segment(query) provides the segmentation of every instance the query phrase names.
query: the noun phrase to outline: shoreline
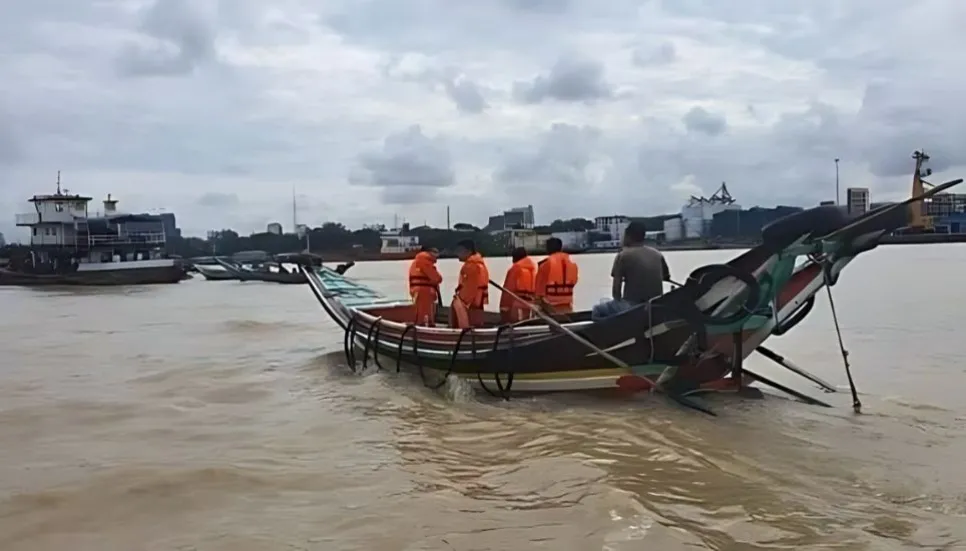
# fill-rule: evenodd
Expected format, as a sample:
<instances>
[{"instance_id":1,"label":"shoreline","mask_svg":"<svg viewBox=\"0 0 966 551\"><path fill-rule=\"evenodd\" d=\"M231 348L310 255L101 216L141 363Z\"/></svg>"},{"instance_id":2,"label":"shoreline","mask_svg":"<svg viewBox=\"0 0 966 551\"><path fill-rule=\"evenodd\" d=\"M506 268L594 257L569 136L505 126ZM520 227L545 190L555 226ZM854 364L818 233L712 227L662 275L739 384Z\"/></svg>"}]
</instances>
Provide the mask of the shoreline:
<instances>
[{"instance_id":1,"label":"shoreline","mask_svg":"<svg viewBox=\"0 0 966 551\"><path fill-rule=\"evenodd\" d=\"M880 245L922 245L937 244L966 243L966 234L906 234L889 236L882 238ZM666 252L700 251L717 250L740 250L753 248L761 242L736 243L731 241L727 243L693 244L667 245L661 244L655 246L659 251ZM326 262L378 262L400 260L407 260L398 258L380 258L376 257L362 258L353 258L350 254L328 253L316 253L323 257ZM614 254L620 249L590 249L570 254L576 255ZM499 258L510 257L508 253L495 255L488 255L489 258ZM440 258L456 258L452 255L441 255Z\"/></svg>"},{"instance_id":2,"label":"shoreline","mask_svg":"<svg viewBox=\"0 0 966 551\"><path fill-rule=\"evenodd\" d=\"M904 234L883 237L879 244L884 245L918 245L960 243L966 243L966 234ZM660 251L668 252L723 250L740 250L753 248L761 242L713 242L701 244L684 243L680 244L650 244ZM317 251L313 253L322 257L325 262L339 263L354 262L381 262L411 260L410 258L400 257L381 258L377 254L365 255L349 252L328 252ZM589 249L583 251L570 253L576 255L614 254L620 249ZM509 252L486 256L492 258L504 258L510 256ZM439 258L456 258L450 254L442 254Z\"/></svg>"}]
</instances>

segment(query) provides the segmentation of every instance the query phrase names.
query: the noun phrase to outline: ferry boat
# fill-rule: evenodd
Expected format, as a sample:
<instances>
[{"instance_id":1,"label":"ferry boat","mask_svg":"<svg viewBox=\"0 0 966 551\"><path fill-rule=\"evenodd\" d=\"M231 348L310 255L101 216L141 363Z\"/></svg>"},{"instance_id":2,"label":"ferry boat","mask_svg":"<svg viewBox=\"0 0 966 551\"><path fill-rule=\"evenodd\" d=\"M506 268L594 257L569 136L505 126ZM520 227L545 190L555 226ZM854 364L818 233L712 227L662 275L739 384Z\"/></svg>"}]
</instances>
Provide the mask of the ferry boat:
<instances>
[{"instance_id":1,"label":"ferry boat","mask_svg":"<svg viewBox=\"0 0 966 551\"><path fill-rule=\"evenodd\" d=\"M179 283L186 273L179 258L169 258L165 251L166 237L163 224L159 216L146 214L122 214L117 211L117 201L109 195L103 203L104 210L101 216L90 216L89 205L93 198L62 190L58 173L56 193L47 195L36 195L28 200L34 211L16 215L16 226L31 228L30 245L11 258L6 268L0 269L0 285L110 285Z\"/></svg>"},{"instance_id":2,"label":"ferry boat","mask_svg":"<svg viewBox=\"0 0 966 551\"><path fill-rule=\"evenodd\" d=\"M414 258L421 249L419 238L417 235L409 233L409 224L403 224L402 228L393 229L381 232L380 236L381 242L380 254L371 260L410 260Z\"/></svg>"}]
</instances>

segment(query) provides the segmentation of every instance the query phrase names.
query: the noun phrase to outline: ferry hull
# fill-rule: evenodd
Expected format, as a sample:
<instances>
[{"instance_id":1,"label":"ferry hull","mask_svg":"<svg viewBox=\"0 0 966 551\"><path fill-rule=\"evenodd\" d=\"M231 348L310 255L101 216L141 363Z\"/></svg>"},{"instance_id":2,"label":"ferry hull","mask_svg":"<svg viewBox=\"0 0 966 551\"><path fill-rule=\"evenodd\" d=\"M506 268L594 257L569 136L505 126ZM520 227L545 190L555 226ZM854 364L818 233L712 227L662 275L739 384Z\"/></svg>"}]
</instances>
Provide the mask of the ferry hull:
<instances>
[{"instance_id":1,"label":"ferry hull","mask_svg":"<svg viewBox=\"0 0 966 551\"><path fill-rule=\"evenodd\" d=\"M66 274L36 274L0 269L0 285L33 286L56 285L63 286L67 285L82 286L109 286L180 283L184 276L184 270L180 263L173 263L165 265L155 265L140 267L130 267L109 269L81 270Z\"/></svg>"}]
</instances>

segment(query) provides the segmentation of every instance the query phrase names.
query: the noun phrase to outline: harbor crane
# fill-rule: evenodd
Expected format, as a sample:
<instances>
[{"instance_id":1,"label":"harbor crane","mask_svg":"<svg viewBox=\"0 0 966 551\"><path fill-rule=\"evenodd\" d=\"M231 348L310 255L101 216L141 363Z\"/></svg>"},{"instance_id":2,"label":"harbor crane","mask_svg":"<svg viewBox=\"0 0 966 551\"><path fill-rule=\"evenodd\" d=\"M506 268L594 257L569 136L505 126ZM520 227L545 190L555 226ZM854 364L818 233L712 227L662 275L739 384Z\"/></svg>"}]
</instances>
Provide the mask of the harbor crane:
<instances>
[{"instance_id":1,"label":"harbor crane","mask_svg":"<svg viewBox=\"0 0 966 551\"><path fill-rule=\"evenodd\" d=\"M934 221L932 216L928 215L927 202L931 202L930 198L923 201L915 201L909 205L910 213L910 223L906 230L910 233L934 233ZM930 160L930 156L923 150L917 150L911 156L916 161L912 184L911 197L917 197L935 186L922 179L932 174L932 168L923 168L924 164Z\"/></svg>"}]
</instances>

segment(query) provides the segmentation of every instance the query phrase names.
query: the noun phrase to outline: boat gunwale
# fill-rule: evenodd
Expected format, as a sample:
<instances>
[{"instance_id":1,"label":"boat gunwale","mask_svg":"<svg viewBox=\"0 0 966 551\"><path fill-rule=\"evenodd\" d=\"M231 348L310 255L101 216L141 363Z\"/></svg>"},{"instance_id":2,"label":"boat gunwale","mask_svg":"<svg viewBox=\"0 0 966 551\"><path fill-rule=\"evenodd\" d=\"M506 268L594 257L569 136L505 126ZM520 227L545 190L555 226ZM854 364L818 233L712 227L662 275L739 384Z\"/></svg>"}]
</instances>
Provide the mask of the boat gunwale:
<instances>
[{"instance_id":1,"label":"boat gunwale","mask_svg":"<svg viewBox=\"0 0 966 551\"><path fill-rule=\"evenodd\" d=\"M367 306L371 308L389 306L385 304L360 306L348 306L339 299L336 289L326 288L323 280L315 270L304 269L311 288L329 315L346 331L349 327L349 323L358 324L358 331L354 331L353 344L365 347L367 341L369 346L380 352L409 353L406 344L413 343L413 338L406 339L406 334L413 325L384 319L363 310ZM452 338L462 333L462 329L424 327L416 326L415 339L419 347L419 355L455 362L484 360L488 354L505 347L494 347L496 340L505 329L499 327L473 329L476 346L454 351ZM506 346L520 347L557 337L558 333L545 324L523 328L514 328L513 340L505 340ZM735 295L733 287L742 283L723 281L717 283L702 296L713 304L723 299L719 295L712 300L707 298L720 293L726 299ZM679 327L685 322L679 319L670 319L647 330L643 338L653 338ZM327 272L341 281L348 281L375 295L380 296L379 292L322 266L317 272ZM778 260L778 254L769 254L754 273L770 269ZM594 325L593 321L583 321L565 325L570 328ZM409 306L412 302L396 300L395 304L399 307ZM715 313L728 306L728 300L724 300L715 310ZM382 325L374 336L373 329L374 324ZM388 329L396 335L385 335L382 329ZM681 347L686 346L689 337L682 340ZM609 348L621 347L619 343ZM517 334L526 329L524 335Z\"/></svg>"},{"instance_id":2,"label":"boat gunwale","mask_svg":"<svg viewBox=\"0 0 966 551\"><path fill-rule=\"evenodd\" d=\"M770 336L775 327L791 318L809 298L819 292L824 285L824 278L819 272L801 285L801 289L782 303L777 313L767 316L761 325L749 330L749 336L744 339L744 357L748 357L755 348ZM452 342L427 341L419 340L419 356L442 360L451 359L455 354L457 365L453 368L453 373L479 373L479 369L475 367L464 370L459 368L459 361L472 360L483 361L492 350L493 342L481 343L484 347L475 351L471 348L461 350L454 354ZM371 325L360 327L360 331L356 333L355 344L362 347L368 339L370 348L375 347L381 354L398 354L401 340L403 343L402 351L406 357L411 355L410 347L405 344L412 343L411 339L404 340L383 335L382 333L376 338L369 339L367 333ZM679 327L684 321L675 319L663 322L655 327L664 329L654 333L654 337ZM610 353L627 345L625 342L603 349ZM813 265L809 264L796 268L795 276L799 274ZM516 341L512 344L518 347L537 342L533 340L523 343ZM605 369L614 369L610 366L599 368L581 367L586 370ZM646 334L641 337L630 337L631 344L638 338L651 338ZM549 337L556 337L556 333L549 333ZM753 347L748 344L757 340ZM426 344L439 346L421 346Z\"/></svg>"},{"instance_id":3,"label":"boat gunwale","mask_svg":"<svg viewBox=\"0 0 966 551\"><path fill-rule=\"evenodd\" d=\"M350 306L343 303L335 291L325 288L324 282L311 270L306 270L308 280L313 277L322 288L319 294L334 304L335 308L345 310L346 325L339 324L345 329L348 325L348 320L357 317L358 322L368 327L377 322L385 327L404 332L411 324L384 319L366 311L366 308L385 308L389 305L377 304L361 306ZM713 311L711 315L719 313L731 305L738 293L732 292L733 287L744 284L739 281L729 281L725 280L717 283L695 302L696 306L702 310L723 300ZM558 334L548 325L532 325L513 328L514 334L526 337L550 335ZM439 327L416 326L420 336L420 343L424 340L422 336L441 336L450 336L461 333L462 329ZM779 259L778 254L772 254L751 273L755 278L764 271L770 270ZM474 328L473 333L478 337L496 336L506 330L500 327ZM589 320L560 324L566 328L577 331L597 323ZM647 330L645 335L649 337L657 336L672 329L668 328L657 332L653 330L669 322L665 322ZM400 307L411 305L410 301L395 299ZM724 301L721 297L709 298L717 294L724 295ZM327 290L332 296L324 296ZM702 309L701 302L708 304ZM365 285L357 284L361 287L368 289ZM718 289L719 285L728 289ZM352 281L343 277L344 280Z\"/></svg>"}]
</instances>

